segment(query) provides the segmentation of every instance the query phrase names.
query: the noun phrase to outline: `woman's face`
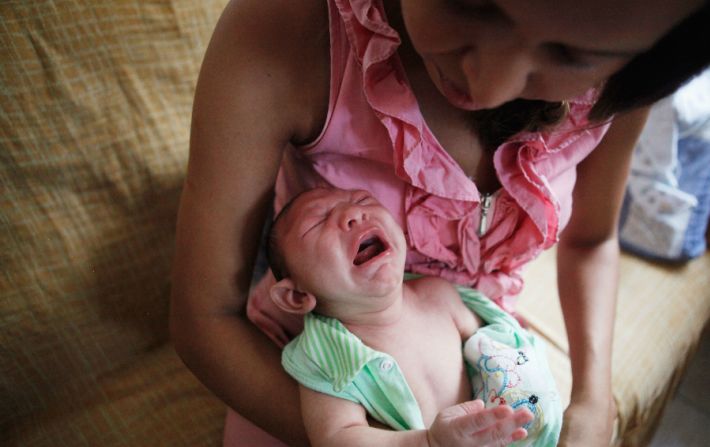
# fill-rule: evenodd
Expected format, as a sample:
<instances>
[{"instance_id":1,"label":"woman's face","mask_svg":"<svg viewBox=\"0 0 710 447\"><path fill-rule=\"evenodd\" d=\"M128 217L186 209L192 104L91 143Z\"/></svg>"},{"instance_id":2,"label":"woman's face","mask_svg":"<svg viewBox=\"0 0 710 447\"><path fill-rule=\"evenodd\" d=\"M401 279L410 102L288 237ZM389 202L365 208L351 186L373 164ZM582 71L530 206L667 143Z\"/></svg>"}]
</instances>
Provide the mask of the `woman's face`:
<instances>
[{"instance_id":1,"label":"woman's face","mask_svg":"<svg viewBox=\"0 0 710 447\"><path fill-rule=\"evenodd\" d=\"M422 58L426 68L435 85L452 105L468 110L493 108L517 98L559 101L574 97L602 83L635 55L648 49L673 26L702 4L702 0L589 0L585 1L559 0L400 0L403 19L411 43Z\"/></svg>"}]
</instances>

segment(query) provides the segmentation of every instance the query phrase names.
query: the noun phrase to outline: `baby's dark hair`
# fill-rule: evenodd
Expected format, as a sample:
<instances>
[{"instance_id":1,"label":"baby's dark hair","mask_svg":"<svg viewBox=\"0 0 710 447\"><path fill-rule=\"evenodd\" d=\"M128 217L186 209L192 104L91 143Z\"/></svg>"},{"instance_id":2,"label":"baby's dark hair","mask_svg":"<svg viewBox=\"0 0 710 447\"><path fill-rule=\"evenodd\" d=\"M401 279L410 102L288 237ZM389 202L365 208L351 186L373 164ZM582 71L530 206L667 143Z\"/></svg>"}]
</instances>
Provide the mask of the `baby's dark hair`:
<instances>
[{"instance_id":1,"label":"baby's dark hair","mask_svg":"<svg viewBox=\"0 0 710 447\"><path fill-rule=\"evenodd\" d=\"M286 264L284 253L280 245L278 230L278 226L282 222L296 200L310 190L306 190L299 193L288 201L275 217L267 229L266 246L266 257L272 272L276 280L279 281L290 276L290 273Z\"/></svg>"},{"instance_id":2,"label":"baby's dark hair","mask_svg":"<svg viewBox=\"0 0 710 447\"><path fill-rule=\"evenodd\" d=\"M589 113L591 122L602 123L616 114L652 104L675 91L710 64L710 10L710 1L706 0L700 8L676 25L648 50L636 56L607 80L602 89L598 100ZM470 112L471 124L476 131L485 149L491 152L517 133L525 131L540 131L551 129L565 118L568 109L564 103L535 100L518 99L493 109Z\"/></svg>"}]
</instances>

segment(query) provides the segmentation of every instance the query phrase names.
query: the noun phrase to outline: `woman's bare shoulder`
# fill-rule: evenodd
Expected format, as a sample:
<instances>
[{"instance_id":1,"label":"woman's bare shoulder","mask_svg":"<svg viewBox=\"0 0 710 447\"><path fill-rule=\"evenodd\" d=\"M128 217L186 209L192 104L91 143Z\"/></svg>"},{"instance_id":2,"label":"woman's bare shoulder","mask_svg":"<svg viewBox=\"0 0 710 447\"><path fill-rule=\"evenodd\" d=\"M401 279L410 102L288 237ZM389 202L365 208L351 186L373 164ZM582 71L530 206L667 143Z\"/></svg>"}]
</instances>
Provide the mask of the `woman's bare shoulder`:
<instances>
[{"instance_id":1,"label":"woman's bare shoulder","mask_svg":"<svg viewBox=\"0 0 710 447\"><path fill-rule=\"evenodd\" d=\"M307 39L306 25L319 29L324 23L327 39L327 4L314 0L232 0L219 19L204 57L195 92L192 117L188 169L179 212L174 273L175 301L185 301L188 314L200 305L208 315L216 308L243 310L264 217L268 209L283 152L288 143L317 134L321 129L327 110L328 79L321 80L325 94L318 97L315 80L307 85L305 80L319 77L323 65L329 73L327 59L318 61L315 38ZM318 123L318 101L324 102L323 118ZM326 9L319 15L315 7L318 2ZM310 68L303 59L310 59ZM313 10L304 9L312 4Z\"/></svg>"},{"instance_id":2,"label":"woman's bare shoulder","mask_svg":"<svg viewBox=\"0 0 710 447\"><path fill-rule=\"evenodd\" d=\"M226 7L215 30L210 45L217 56L204 60L221 66L215 71L230 79L234 89L248 89L253 94L263 98L265 103L276 102L279 106L277 110L271 109L272 118L278 119L277 114L287 119L296 118L299 122L293 124L293 140L307 139L310 133L318 133L327 113L329 86L329 36L327 3L322 0L268 0L232 0Z\"/></svg>"}]
</instances>

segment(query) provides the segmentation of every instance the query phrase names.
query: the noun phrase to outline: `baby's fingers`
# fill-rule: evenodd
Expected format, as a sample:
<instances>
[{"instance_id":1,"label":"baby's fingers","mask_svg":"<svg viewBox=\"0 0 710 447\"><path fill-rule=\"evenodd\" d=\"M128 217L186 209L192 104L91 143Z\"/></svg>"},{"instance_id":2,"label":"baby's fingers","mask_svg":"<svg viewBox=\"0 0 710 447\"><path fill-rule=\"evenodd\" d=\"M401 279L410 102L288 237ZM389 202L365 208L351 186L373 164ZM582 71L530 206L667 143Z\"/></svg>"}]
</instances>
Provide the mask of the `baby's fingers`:
<instances>
[{"instance_id":1,"label":"baby's fingers","mask_svg":"<svg viewBox=\"0 0 710 447\"><path fill-rule=\"evenodd\" d=\"M462 433L474 434L485 430L494 425L499 421L513 416L513 411L511 407L507 406L500 406L493 408L483 408L482 401L474 401L461 404L457 407L462 407L467 404L471 404L471 407L477 407L475 411L469 411L463 414L459 413L451 424Z\"/></svg>"},{"instance_id":2,"label":"baby's fingers","mask_svg":"<svg viewBox=\"0 0 710 447\"><path fill-rule=\"evenodd\" d=\"M481 400L467 402L450 407L444 410L438 415L427 434L429 443L432 447L475 446L498 447L525 438L528 434L522 426L534 418L530 410L522 409L515 412L508 406L485 409Z\"/></svg>"},{"instance_id":3,"label":"baby's fingers","mask_svg":"<svg viewBox=\"0 0 710 447\"><path fill-rule=\"evenodd\" d=\"M515 441L525 438L528 432L522 427L533 419L532 413L526 409L520 409L514 412L508 407L502 407L508 409L507 414L502 412L497 413L499 416L495 423L482 430L473 434L472 440L475 440L475 445L498 446L505 446Z\"/></svg>"}]
</instances>

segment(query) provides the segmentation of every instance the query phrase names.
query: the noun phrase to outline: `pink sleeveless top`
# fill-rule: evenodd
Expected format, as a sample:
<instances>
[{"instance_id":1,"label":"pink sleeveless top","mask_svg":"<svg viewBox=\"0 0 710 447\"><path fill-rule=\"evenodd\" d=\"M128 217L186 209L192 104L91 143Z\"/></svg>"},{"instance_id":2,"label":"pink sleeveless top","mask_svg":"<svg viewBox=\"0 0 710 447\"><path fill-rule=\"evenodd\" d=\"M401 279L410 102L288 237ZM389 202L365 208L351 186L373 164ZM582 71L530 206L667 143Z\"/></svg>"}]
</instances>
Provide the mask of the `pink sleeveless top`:
<instances>
[{"instance_id":1,"label":"pink sleeveless top","mask_svg":"<svg viewBox=\"0 0 710 447\"><path fill-rule=\"evenodd\" d=\"M292 196L305 189L328 184L342 189L367 189L390 210L405 231L409 247L407 271L437 276L479 289L506 310L512 311L515 297L522 289L521 267L555 243L561 230L569 220L577 165L597 146L609 126L590 126L585 117L596 99L594 90L571 101L568 119L551 132L520 134L496 149L494 156L494 166L502 188L494 194L494 205L489 209L485 234L479 236L482 194L442 147L425 123L396 52L400 42L397 32L387 24L380 0L328 0L330 14L331 66L330 98L327 121L319 137L306 147L288 147L277 179L275 205L276 213ZM302 319L283 313L274 306L267 292L274 278L268 273L253 289L247 305L247 316L278 345L282 346L302 330ZM225 429L225 445L283 445L230 410Z\"/></svg>"},{"instance_id":2,"label":"pink sleeveless top","mask_svg":"<svg viewBox=\"0 0 710 447\"><path fill-rule=\"evenodd\" d=\"M515 297L522 289L521 267L555 243L570 216L577 164L597 146L609 126L590 126L585 117L596 99L594 90L571 101L569 117L551 132L519 134L495 150L494 165L502 188L493 195L493 206L488 212L486 233L479 237L482 195L464 172L442 147L425 122L396 53L400 40L396 31L387 24L380 0L328 0L330 11L331 65L330 104L326 123L319 137L309 145L288 148L277 180L275 207L276 213L293 196L304 189L322 185L368 190L390 210L405 231L409 247L407 271L440 277L479 289L507 311L512 311ZM274 281L268 273L251 295L248 306L248 316L277 343L283 345L300 330L301 319L283 314L271 302L265 290Z\"/></svg>"}]
</instances>

